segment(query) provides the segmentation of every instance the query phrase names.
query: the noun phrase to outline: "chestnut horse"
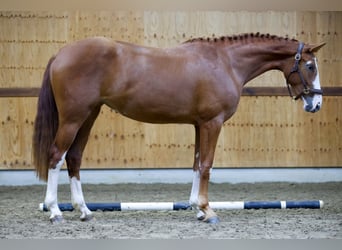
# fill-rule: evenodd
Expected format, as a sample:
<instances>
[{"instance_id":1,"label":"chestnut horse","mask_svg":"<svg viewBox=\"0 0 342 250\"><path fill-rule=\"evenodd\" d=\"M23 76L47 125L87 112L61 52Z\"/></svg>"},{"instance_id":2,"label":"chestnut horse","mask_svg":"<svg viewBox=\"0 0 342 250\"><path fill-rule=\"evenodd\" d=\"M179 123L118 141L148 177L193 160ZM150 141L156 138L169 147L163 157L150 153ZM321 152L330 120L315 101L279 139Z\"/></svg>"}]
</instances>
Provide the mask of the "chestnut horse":
<instances>
[{"instance_id":1,"label":"chestnut horse","mask_svg":"<svg viewBox=\"0 0 342 250\"><path fill-rule=\"evenodd\" d=\"M275 69L283 72L291 96L295 99L303 99L305 112L317 112L322 104L322 96L316 59L314 55L324 44L316 45L305 44L295 40L256 33L209 39L193 39L172 48L165 49L145 47L123 42L118 42L102 37L98 37L81 40L65 46L54 56L50 59L45 72L38 102L38 109L35 123L33 141L33 158L38 177L47 182L45 203L51 213L50 220L54 224L64 220L57 202L57 191L59 171L65 159L70 179L72 204L81 211L81 220L88 220L93 217L84 200L80 179L81 158L94 122L99 113L101 106L105 104L125 116L141 122L164 124L168 123L191 124L195 126L195 146L193 170L194 174L190 200L191 205L199 211L197 215L198 219L211 223L218 223L218 217L210 207L208 201L208 183L218 137L222 126L236 111L243 87L248 81L269 70Z\"/></svg>"}]
</instances>

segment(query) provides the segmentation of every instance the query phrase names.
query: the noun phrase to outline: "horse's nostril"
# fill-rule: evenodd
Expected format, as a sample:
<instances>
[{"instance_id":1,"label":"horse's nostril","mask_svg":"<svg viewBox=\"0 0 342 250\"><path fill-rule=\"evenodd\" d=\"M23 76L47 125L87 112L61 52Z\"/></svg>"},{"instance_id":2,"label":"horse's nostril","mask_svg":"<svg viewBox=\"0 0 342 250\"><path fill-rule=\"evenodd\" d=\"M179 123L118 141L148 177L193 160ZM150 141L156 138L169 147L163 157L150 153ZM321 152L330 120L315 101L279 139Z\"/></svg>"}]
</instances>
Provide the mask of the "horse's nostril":
<instances>
[{"instance_id":1,"label":"horse's nostril","mask_svg":"<svg viewBox=\"0 0 342 250\"><path fill-rule=\"evenodd\" d=\"M310 112L314 113L320 110L321 106L321 103L317 103L317 104L313 110Z\"/></svg>"}]
</instances>

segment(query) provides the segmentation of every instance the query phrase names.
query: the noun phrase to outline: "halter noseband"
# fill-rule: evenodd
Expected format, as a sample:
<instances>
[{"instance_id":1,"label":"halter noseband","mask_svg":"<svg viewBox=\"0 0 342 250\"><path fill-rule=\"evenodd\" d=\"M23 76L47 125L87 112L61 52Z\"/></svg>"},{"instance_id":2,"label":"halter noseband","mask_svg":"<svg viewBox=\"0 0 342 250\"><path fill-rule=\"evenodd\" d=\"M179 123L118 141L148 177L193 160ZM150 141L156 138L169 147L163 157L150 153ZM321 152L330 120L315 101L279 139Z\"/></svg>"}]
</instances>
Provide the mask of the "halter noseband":
<instances>
[{"instance_id":1,"label":"halter noseband","mask_svg":"<svg viewBox=\"0 0 342 250\"><path fill-rule=\"evenodd\" d=\"M297 100L301 97L305 95L314 94L323 94L322 90L318 89L310 88L305 80L301 71L300 72L299 64L301 60L302 56L301 57L304 46L304 43L300 42L298 47L297 52L295 56L295 63L290 73L286 79L287 89L288 87L289 95L294 99L292 100ZM298 73L299 76L301 80L301 82L303 86L304 87L302 92L295 96L293 94L291 90L291 87L289 81L290 76L294 73Z\"/></svg>"}]
</instances>

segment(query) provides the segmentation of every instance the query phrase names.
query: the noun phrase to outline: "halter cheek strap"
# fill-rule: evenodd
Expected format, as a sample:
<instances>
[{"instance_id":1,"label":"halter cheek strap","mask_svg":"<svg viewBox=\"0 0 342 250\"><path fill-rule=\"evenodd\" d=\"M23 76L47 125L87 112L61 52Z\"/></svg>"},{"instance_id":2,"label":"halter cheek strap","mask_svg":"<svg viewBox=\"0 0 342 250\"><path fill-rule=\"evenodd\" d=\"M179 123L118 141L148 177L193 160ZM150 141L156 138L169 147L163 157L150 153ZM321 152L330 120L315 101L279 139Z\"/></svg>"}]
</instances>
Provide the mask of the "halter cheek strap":
<instances>
[{"instance_id":1,"label":"halter cheek strap","mask_svg":"<svg viewBox=\"0 0 342 250\"><path fill-rule=\"evenodd\" d=\"M295 72L299 72L299 63L301 59L301 55L304 47L304 43L302 42L300 42L298 47L297 52L295 56L295 63L292 69L290 74Z\"/></svg>"},{"instance_id":2,"label":"halter cheek strap","mask_svg":"<svg viewBox=\"0 0 342 250\"><path fill-rule=\"evenodd\" d=\"M304 46L304 43L300 42L298 47L297 52L294 59L295 59L295 61L294 65L291 70L291 71L286 80L287 87L289 92L289 94L294 100L298 100L301 97L305 95L314 94L323 94L322 90L318 89L314 89L309 87L303 76L302 72L300 71L299 64L301 60L302 56L301 57ZM292 94L291 87L289 81L290 76L294 73L298 73L299 76L302 84L304 88L303 87L303 91L299 94L295 96Z\"/></svg>"}]
</instances>

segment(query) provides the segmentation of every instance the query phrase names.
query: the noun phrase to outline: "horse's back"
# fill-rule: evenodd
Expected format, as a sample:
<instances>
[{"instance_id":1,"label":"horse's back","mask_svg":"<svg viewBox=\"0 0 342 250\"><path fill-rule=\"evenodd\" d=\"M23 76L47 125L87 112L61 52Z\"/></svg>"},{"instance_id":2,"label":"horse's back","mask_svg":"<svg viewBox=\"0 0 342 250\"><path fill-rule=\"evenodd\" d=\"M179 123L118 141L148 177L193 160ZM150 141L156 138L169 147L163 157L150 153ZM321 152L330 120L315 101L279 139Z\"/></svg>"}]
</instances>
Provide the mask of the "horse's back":
<instances>
[{"instance_id":1,"label":"horse's back","mask_svg":"<svg viewBox=\"0 0 342 250\"><path fill-rule=\"evenodd\" d=\"M64 70L69 68L76 69L78 67L82 67L86 66L93 65L102 61L110 59L115 56L116 46L115 42L109 39L102 37L94 37L77 41L66 45L57 53L55 61L53 63L53 69L57 71L58 70Z\"/></svg>"}]
</instances>

